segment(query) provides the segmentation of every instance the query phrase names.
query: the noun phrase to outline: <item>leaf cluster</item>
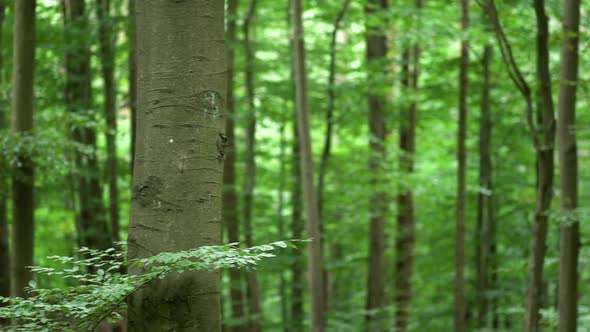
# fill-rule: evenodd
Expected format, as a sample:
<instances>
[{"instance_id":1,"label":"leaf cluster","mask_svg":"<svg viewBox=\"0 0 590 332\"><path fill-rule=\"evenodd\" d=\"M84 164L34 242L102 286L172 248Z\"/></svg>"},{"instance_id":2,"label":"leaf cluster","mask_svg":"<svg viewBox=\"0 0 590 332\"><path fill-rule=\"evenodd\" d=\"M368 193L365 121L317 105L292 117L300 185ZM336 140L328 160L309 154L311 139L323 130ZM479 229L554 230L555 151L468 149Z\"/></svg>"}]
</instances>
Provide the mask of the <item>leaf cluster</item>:
<instances>
[{"instance_id":1,"label":"leaf cluster","mask_svg":"<svg viewBox=\"0 0 590 332\"><path fill-rule=\"evenodd\" d=\"M179 252L167 252L146 258L126 260L126 251L112 248L103 251L83 247L78 252L78 257L52 256L48 258L62 266L58 268L48 267L31 267L32 271L38 274L73 280L73 285L63 288L44 289L38 288L35 282L31 281L27 290L32 295L28 298L12 297L0 297L0 301L7 305L0 308L0 318L12 319L14 323L6 331L91 331L103 320L120 320L126 308L126 299L133 293L157 279L165 279L169 274L197 271L211 271L227 268L254 268L262 259L276 256L272 251L289 246L295 247L294 241L279 241L245 249L239 248L237 243L217 246L206 246ZM129 269L142 272L131 274L122 273Z\"/></svg>"}]
</instances>

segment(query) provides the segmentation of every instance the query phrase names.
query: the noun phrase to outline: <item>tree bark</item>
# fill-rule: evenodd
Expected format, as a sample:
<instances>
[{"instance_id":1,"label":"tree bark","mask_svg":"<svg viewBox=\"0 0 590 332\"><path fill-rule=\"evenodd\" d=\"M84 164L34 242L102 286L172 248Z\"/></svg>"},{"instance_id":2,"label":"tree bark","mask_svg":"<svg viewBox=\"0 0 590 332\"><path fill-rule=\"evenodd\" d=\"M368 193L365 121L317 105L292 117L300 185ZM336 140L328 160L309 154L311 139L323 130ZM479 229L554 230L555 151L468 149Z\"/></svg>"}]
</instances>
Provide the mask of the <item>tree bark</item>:
<instances>
[{"instance_id":1,"label":"tree bark","mask_svg":"<svg viewBox=\"0 0 590 332\"><path fill-rule=\"evenodd\" d=\"M305 58L304 35L302 20L302 0L292 0L292 11L294 27L293 36L295 55L295 74L297 117L301 156L301 174L304 197L304 205L307 236L313 240L308 246L309 268L310 276L311 318L311 332L322 332L325 328L325 309L323 293L324 289L324 279L323 272L324 268L321 247L320 221L314 183L313 164L309 120L309 115L307 95L307 76Z\"/></svg>"},{"instance_id":2,"label":"tree bark","mask_svg":"<svg viewBox=\"0 0 590 332\"><path fill-rule=\"evenodd\" d=\"M116 88L115 75L115 35L113 31L113 26L111 22L110 5L110 0L98 0L96 5L99 22L99 31L100 52L104 89L103 93L106 124L107 164L107 175L109 199L109 210L111 238L115 242L119 241L119 198L117 180L118 176L117 167L117 149L116 145L117 123Z\"/></svg>"},{"instance_id":3,"label":"tree bark","mask_svg":"<svg viewBox=\"0 0 590 332\"><path fill-rule=\"evenodd\" d=\"M9 239L8 216L7 204L9 188L9 184L7 179L0 179L0 266L6 267L0 270L0 296L6 297L10 297L10 256ZM2 35L4 24L5 12L6 4L5 0L0 0L0 49L2 49L3 43ZM5 110L0 110L0 130L5 129L7 126L5 115ZM4 81L4 72L3 67L4 63L2 54L0 51L0 86ZM0 327L8 321L0 319Z\"/></svg>"},{"instance_id":4,"label":"tree bark","mask_svg":"<svg viewBox=\"0 0 590 332\"><path fill-rule=\"evenodd\" d=\"M224 30L224 0L216 0L205 2L183 1L137 1L138 91L137 140L129 238L129 258L141 258L164 252L174 252L206 245L215 245L221 242L222 171L225 154L225 116L227 69ZM220 272L193 272L169 276L163 280L148 285L133 295L129 302L129 331L194 331L213 332L221 330L220 283Z\"/></svg>"},{"instance_id":5,"label":"tree bark","mask_svg":"<svg viewBox=\"0 0 590 332\"><path fill-rule=\"evenodd\" d=\"M411 281L414 261L415 227L414 212L414 202L412 184L401 186L397 199L398 205L397 230L395 248L396 252L395 295L396 308L395 313L395 331L404 332L408 330L409 315L408 311L412 295L412 285ZM400 170L405 178L411 178L414 171L414 163L416 148L417 103L415 99L408 107L403 109L400 119ZM412 51L408 48L403 52L402 85L408 93L416 98L418 90L420 47L416 42ZM423 0L416 0L416 6L419 11L423 6Z\"/></svg>"},{"instance_id":6,"label":"tree bark","mask_svg":"<svg viewBox=\"0 0 590 332\"><path fill-rule=\"evenodd\" d=\"M387 207L386 194L383 190L375 189L369 195L370 237L367 290L367 308L366 322L368 331L383 331L386 327L384 308L386 304L385 291L385 278L386 274L385 261L385 216ZM385 97L373 91L376 89L369 84L368 106L369 110L369 141L370 155L369 159L370 187L377 188L382 180L380 175L381 171L380 165L383 161L385 154L384 142L386 137L385 122ZM366 23L366 51L369 80L373 76L384 71L379 63L385 59L387 52L387 41L385 35L375 27ZM375 16L380 11L386 10L388 6L386 0L370 0L365 7L365 14L367 18Z\"/></svg>"},{"instance_id":7,"label":"tree bark","mask_svg":"<svg viewBox=\"0 0 590 332\"><path fill-rule=\"evenodd\" d=\"M244 43L246 54L245 82L248 107L246 130L246 162L244 200L244 212L245 244L249 247L253 246L253 238L252 215L254 200L254 192L256 181L256 116L254 82L254 71L255 53L251 39L252 25L255 19L257 0L250 0L248 11L243 25L244 39ZM249 320L249 330L252 332L257 332L261 331L261 311L259 295L259 287L256 272L250 270L247 274L247 295L250 315Z\"/></svg>"},{"instance_id":8,"label":"tree bark","mask_svg":"<svg viewBox=\"0 0 590 332\"><path fill-rule=\"evenodd\" d=\"M239 0L230 0L228 4L227 37L229 46L228 53L228 86L227 109L226 126L227 146L226 146L223 181L224 185L223 198L223 216L229 243L236 243L240 241L239 234L238 199L236 189L236 162L235 139L234 129L235 125L234 75L235 75L234 65L236 40L236 29L237 11ZM245 299L242 281L242 272L237 269L230 269L229 271L231 288L230 293L232 313L232 319L241 322L231 327L231 332L243 332L247 331L247 326L243 321L245 313Z\"/></svg>"},{"instance_id":9,"label":"tree bark","mask_svg":"<svg viewBox=\"0 0 590 332\"><path fill-rule=\"evenodd\" d=\"M461 29L464 34L461 44L460 70L459 77L459 108L458 131L458 143L457 158L458 162L457 179L456 231L455 268L455 311L454 328L455 332L461 332L465 330L465 282L464 278L465 258L465 221L466 199L466 163L467 155L466 142L467 120L468 113L467 98L468 94L469 44L466 34L469 27L469 0L461 0L462 16L461 25Z\"/></svg>"},{"instance_id":10,"label":"tree bark","mask_svg":"<svg viewBox=\"0 0 590 332\"><path fill-rule=\"evenodd\" d=\"M579 219L577 215L578 199L578 176L576 130L576 102L578 81L580 0L568 0L564 2L563 19L563 38L561 54L561 78L558 108L559 113L557 127L559 149L561 207L562 217L560 225L560 255L558 297L559 322L558 331L563 332L576 331L578 316L577 312L578 286L578 260L580 248L580 240Z\"/></svg>"},{"instance_id":11,"label":"tree bark","mask_svg":"<svg viewBox=\"0 0 590 332\"><path fill-rule=\"evenodd\" d=\"M128 62L128 80L129 84L128 91L130 118L130 174L133 175L134 160L135 156L136 128L137 100L137 56L136 43L135 10L136 0L128 0L128 31L127 29L129 43Z\"/></svg>"},{"instance_id":12,"label":"tree bark","mask_svg":"<svg viewBox=\"0 0 590 332\"><path fill-rule=\"evenodd\" d=\"M14 133L21 135L28 135L33 128L34 90L35 45L36 1L16 1L14 12L15 17L14 24L13 59L14 65L12 85L13 89L13 102L12 129ZM28 297L24 289L33 277L33 275L28 266L33 266L34 254L34 166L31 156L25 155L20 155L14 170L14 175L12 181L13 194L12 221L13 226L12 245L13 260L12 271L12 296Z\"/></svg>"},{"instance_id":13,"label":"tree bark","mask_svg":"<svg viewBox=\"0 0 590 332\"><path fill-rule=\"evenodd\" d=\"M477 215L476 238L476 291L477 325L478 329L488 327L488 317L490 309L494 312L493 303L489 297L490 291L494 289L492 273L494 275L495 228L492 179L491 141L492 133L490 107L490 65L492 58L493 47L489 44L484 47L482 63L483 71L483 77L481 107L479 138L479 185Z\"/></svg>"},{"instance_id":14,"label":"tree bark","mask_svg":"<svg viewBox=\"0 0 590 332\"><path fill-rule=\"evenodd\" d=\"M73 140L89 151L76 150L76 168L81 172L77 175L79 207L78 225L79 235L79 245L92 248L105 249L112 245L102 200L102 189L99 179L100 174L96 150L96 134L95 129L85 124L81 126L74 124L72 131ZM65 67L66 74L65 101L68 111L90 120L94 115L92 109L90 57L87 37L89 32L86 9L84 0L69 0L63 2L64 8L64 17L65 39L69 44L66 52Z\"/></svg>"}]
</instances>

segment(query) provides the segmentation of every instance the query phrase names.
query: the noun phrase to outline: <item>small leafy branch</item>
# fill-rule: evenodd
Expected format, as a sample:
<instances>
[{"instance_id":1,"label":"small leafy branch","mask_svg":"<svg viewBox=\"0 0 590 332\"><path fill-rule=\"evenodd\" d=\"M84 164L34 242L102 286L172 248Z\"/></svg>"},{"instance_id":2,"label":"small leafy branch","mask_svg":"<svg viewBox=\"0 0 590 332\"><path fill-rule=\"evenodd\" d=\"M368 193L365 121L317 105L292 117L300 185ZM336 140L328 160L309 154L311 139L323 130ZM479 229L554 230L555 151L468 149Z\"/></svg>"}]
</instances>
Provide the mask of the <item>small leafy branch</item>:
<instances>
[{"instance_id":1,"label":"small leafy branch","mask_svg":"<svg viewBox=\"0 0 590 332\"><path fill-rule=\"evenodd\" d=\"M35 282L31 281L27 290L34 295L28 298L10 297L0 297L0 302L6 303L6 307L0 307L0 318L11 319L15 322L7 331L92 331L101 321L106 319L115 321L121 319L120 313L124 311L127 298L142 287L157 279L164 279L168 274L196 271L212 271L225 268L254 268L262 259L276 256L272 252L279 248L294 247L296 241L280 241L241 250L236 243L220 246L206 246L190 250L172 253L167 252L143 259L125 260L126 252L111 248L103 251L86 248L79 249L80 258L56 256L48 257L54 261L62 264L62 268L32 267L33 272L74 281L76 285L63 288L47 289L37 288ZM140 274L125 274L120 272L126 269L141 270Z\"/></svg>"}]
</instances>

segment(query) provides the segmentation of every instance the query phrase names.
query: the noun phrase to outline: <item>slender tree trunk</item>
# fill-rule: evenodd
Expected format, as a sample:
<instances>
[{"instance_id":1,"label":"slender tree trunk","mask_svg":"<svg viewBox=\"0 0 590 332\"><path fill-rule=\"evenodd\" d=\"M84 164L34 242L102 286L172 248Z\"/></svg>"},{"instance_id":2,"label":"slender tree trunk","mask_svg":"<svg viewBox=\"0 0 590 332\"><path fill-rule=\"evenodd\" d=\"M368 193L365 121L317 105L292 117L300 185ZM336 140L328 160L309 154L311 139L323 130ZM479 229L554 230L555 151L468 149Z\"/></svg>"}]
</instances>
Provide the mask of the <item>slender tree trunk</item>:
<instances>
[{"instance_id":1,"label":"slender tree trunk","mask_svg":"<svg viewBox=\"0 0 590 332\"><path fill-rule=\"evenodd\" d=\"M256 179L256 164L255 160L256 150L256 117L254 83L254 70L255 54L251 39L251 34L252 24L255 19L256 11L256 0L250 0L249 8L245 20L243 28L244 32L244 42L246 53L246 68L245 72L246 84L246 92L248 104L248 111L246 129L246 181L244 193L244 212L245 242L248 247L253 246L253 238L252 215L254 200L254 191ZM248 300L250 317L249 330L252 332L257 332L261 331L261 313L258 282L256 272L251 271L247 273L247 296Z\"/></svg>"},{"instance_id":2,"label":"slender tree trunk","mask_svg":"<svg viewBox=\"0 0 590 332\"><path fill-rule=\"evenodd\" d=\"M224 185L223 198L223 216L226 226L228 239L230 243L236 243L240 241L239 234L238 199L236 189L236 161L234 125L235 114L234 87L234 64L236 40L236 27L237 11L239 0L230 0L228 6L227 35L229 48L228 53L228 88L227 109L226 128L227 144L226 148L223 181ZM231 289L230 294L233 319L241 322L231 327L231 332L243 332L247 331L247 327L243 321L245 313L245 299L242 282L242 274L240 270L236 269L229 269Z\"/></svg>"},{"instance_id":3,"label":"slender tree trunk","mask_svg":"<svg viewBox=\"0 0 590 332\"><path fill-rule=\"evenodd\" d=\"M130 136L131 140L130 145L130 174L133 175L133 171L135 154L136 126L137 102L137 62L135 16L135 6L136 0L128 0L128 31L127 29L129 43L128 62L128 79L129 85L128 92L130 116Z\"/></svg>"},{"instance_id":4,"label":"slender tree trunk","mask_svg":"<svg viewBox=\"0 0 590 332\"><path fill-rule=\"evenodd\" d=\"M110 0L97 0L97 14L99 21L99 31L100 51L104 89L104 107L107 131L106 133L107 153L107 175L109 199L109 213L111 229L111 237L112 241L119 241L119 199L117 181L117 151L116 144L117 122L117 116L116 93L114 47L115 49L115 35L113 32L113 26L111 22L110 5Z\"/></svg>"},{"instance_id":5,"label":"slender tree trunk","mask_svg":"<svg viewBox=\"0 0 590 332\"><path fill-rule=\"evenodd\" d=\"M142 55L138 57L138 112L137 141L129 239L129 258L141 258L164 252L171 252L221 243L222 172L225 155L225 116L227 69L224 30L224 1L217 0L204 3L188 1L137 2L137 42ZM196 272L175 275L142 288L129 301L129 331L192 331L215 332L221 330L220 281L219 272Z\"/></svg>"},{"instance_id":6,"label":"slender tree trunk","mask_svg":"<svg viewBox=\"0 0 590 332\"><path fill-rule=\"evenodd\" d=\"M488 314L492 302L489 298L489 293L493 288L493 277L494 261L493 252L495 247L494 242L495 222L493 214L492 162L491 157L491 136L490 93L490 66L493 49L491 45L485 45L482 62L483 72L483 79L480 124L479 137L479 185L476 234L476 288L477 328L485 328L488 324Z\"/></svg>"},{"instance_id":7,"label":"slender tree trunk","mask_svg":"<svg viewBox=\"0 0 590 332\"><path fill-rule=\"evenodd\" d=\"M8 216L7 204L9 189L9 185L7 179L0 179L0 266L6 267L0 270L0 296L6 297L10 297L10 258L9 239ZM2 35L4 23L6 3L5 0L0 0L0 49L2 49L3 43ZM5 129L7 126L4 108L0 110L0 130ZM3 67L4 63L2 54L0 51L0 86L2 86L4 82L4 72ZM0 328L7 321L0 319Z\"/></svg>"},{"instance_id":8,"label":"slender tree trunk","mask_svg":"<svg viewBox=\"0 0 590 332\"><path fill-rule=\"evenodd\" d=\"M385 289L385 276L386 272L385 257L385 218L387 206L386 193L380 189L375 189L370 193L369 202L370 226L370 239L367 286L367 312L366 319L368 331L382 331L386 328L384 308L386 304ZM369 172L371 173L370 188L379 187L382 180L380 165L383 161L385 154L384 142L386 137L385 122L385 97L373 91L378 89L370 84L368 97L369 119L369 146L370 150L369 165ZM383 71L381 62L385 59L387 52L387 41L385 36L382 32L376 31L376 27L367 23L366 44L366 52L369 71L369 80ZM365 8L365 14L367 18L371 17L382 11L386 10L388 6L386 0L369 0Z\"/></svg>"},{"instance_id":9,"label":"slender tree trunk","mask_svg":"<svg viewBox=\"0 0 590 332\"><path fill-rule=\"evenodd\" d=\"M303 230L302 205L301 166L300 161L301 157L299 136L298 131L297 119L295 116L294 123L292 158L293 165L292 170L293 183L292 196L292 215L291 226L292 238L297 239L302 239L304 235ZM294 332L303 331L305 326L303 325L304 319L304 292L303 257L296 248L292 253L295 258L291 266L291 311L290 309L291 320L290 331Z\"/></svg>"},{"instance_id":10,"label":"slender tree trunk","mask_svg":"<svg viewBox=\"0 0 590 332\"><path fill-rule=\"evenodd\" d=\"M546 253L549 212L553 194L554 170L554 154L555 126L554 107L552 97L549 64L548 37L548 19L545 12L544 0L535 0L534 4L537 23L537 72L539 101L537 111L539 130L536 134L537 179L536 202L533 230L533 237L531 241L531 255L529 265L527 303L525 315L525 332L535 332L539 330L540 310L542 306L543 290L543 269Z\"/></svg>"},{"instance_id":11,"label":"slender tree trunk","mask_svg":"<svg viewBox=\"0 0 590 332\"><path fill-rule=\"evenodd\" d=\"M564 2L563 21L563 41L561 55L561 80L558 107L559 113L557 127L559 147L560 183L562 218L560 226L560 255L558 304L559 314L559 332L577 331L578 267L578 260L580 248L580 240L579 219L577 215L578 199L578 176L576 130L576 100L578 83L580 0L568 0Z\"/></svg>"},{"instance_id":12,"label":"slender tree trunk","mask_svg":"<svg viewBox=\"0 0 590 332\"><path fill-rule=\"evenodd\" d=\"M278 187L279 193L277 211L277 215L278 231L277 238L283 237L286 233L284 219L283 217L285 204L285 199L284 195L285 189L285 180L287 176L286 169L286 135L285 131L287 122L283 117L280 128L280 147L279 158L280 162L279 179ZM287 282L284 271L279 271L279 290L281 314L281 324L285 332L289 332Z\"/></svg>"},{"instance_id":13,"label":"slender tree trunk","mask_svg":"<svg viewBox=\"0 0 590 332\"><path fill-rule=\"evenodd\" d=\"M325 327L325 309L323 293L324 289L324 281L323 272L324 268L321 247L320 221L314 184L313 165L310 132L308 103L307 96L307 76L305 58L304 35L302 20L302 0L292 0L292 11L294 27L293 38L295 53L295 74L297 117L301 156L301 177L305 203L304 204L307 236L313 240L308 246L310 281L311 313L311 332L323 332Z\"/></svg>"},{"instance_id":14,"label":"slender tree trunk","mask_svg":"<svg viewBox=\"0 0 590 332\"><path fill-rule=\"evenodd\" d=\"M459 82L459 108L458 131L458 148L457 157L458 161L457 182L456 228L455 271L455 322L454 326L455 332L460 332L465 331L465 282L464 278L465 256L465 221L466 199L466 161L467 157L466 144L467 118L468 114L467 101L468 91L469 44L466 36L464 36L461 45L461 52ZM461 0L462 13L461 30L466 33L469 26L469 0Z\"/></svg>"},{"instance_id":15,"label":"slender tree trunk","mask_svg":"<svg viewBox=\"0 0 590 332\"><path fill-rule=\"evenodd\" d=\"M415 228L413 191L411 185L402 187L397 197L398 205L397 232L395 248L396 252L396 272L395 287L396 291L395 300L396 304L395 327L397 332L404 332L408 330L409 315L408 311L412 295L412 283L411 281L414 261ZM416 149L415 141L417 121L417 104L414 99L409 107L402 111L400 130L400 149L401 153L400 168L405 178L411 178L414 168L414 161ZM402 84L410 94L417 95L418 89L420 51L420 46L416 43L413 48L413 54L407 49L403 52ZM420 10L423 6L423 0L416 0L416 7Z\"/></svg>"},{"instance_id":16,"label":"slender tree trunk","mask_svg":"<svg viewBox=\"0 0 590 332\"><path fill-rule=\"evenodd\" d=\"M35 26L36 16L35 12L36 0L29 1L17 1L15 7L13 60L14 65L12 85L13 89L13 107L12 128L14 133L25 135L29 134L33 127L33 119L35 48ZM34 250L34 177L32 156L20 155L14 170L14 174L12 182L13 192L13 211L12 221L13 225L12 248L13 257L12 282L12 295L23 297L28 296L24 289L33 276L28 266L33 266Z\"/></svg>"},{"instance_id":17,"label":"slender tree trunk","mask_svg":"<svg viewBox=\"0 0 590 332\"><path fill-rule=\"evenodd\" d=\"M331 151L333 131L333 121L336 96L335 89L336 63L336 58L337 36L340 29L341 23L348 9L351 0L344 0L343 4L335 19L330 41L330 55L329 66L328 89L328 106L326 112L326 127L324 139L324 144L321 157L318 180L318 207L320 218L323 214L323 197L325 189L325 176Z\"/></svg>"},{"instance_id":18,"label":"slender tree trunk","mask_svg":"<svg viewBox=\"0 0 590 332\"><path fill-rule=\"evenodd\" d=\"M301 160L299 133L298 124L297 101L295 97L295 77L294 36L289 32L291 36L290 45L291 63L291 90L293 103L294 107L293 111L292 174L293 182L291 207L292 205L291 226L292 239L303 239L302 197ZM304 278L303 272L304 266L304 257L298 249L294 249L291 254L293 255L294 259L291 265L291 299L289 332L296 332L304 330ZM292 19L291 10L294 0L289 0L289 5L287 13L287 25L292 31Z\"/></svg>"},{"instance_id":19,"label":"slender tree trunk","mask_svg":"<svg viewBox=\"0 0 590 332\"><path fill-rule=\"evenodd\" d=\"M78 218L79 224L79 244L86 247L104 249L111 247L111 241L102 200L102 188L99 181L99 168L96 151L96 134L95 129L85 125L81 127L75 124L71 134L75 141L89 150L88 152L76 151L76 166L79 171L78 178L79 214ZM84 0L70 0L64 2L64 17L65 39L70 43L66 53L65 65L66 69L65 101L68 111L90 119L94 116L92 112L90 58L87 37L89 31Z\"/></svg>"},{"instance_id":20,"label":"slender tree trunk","mask_svg":"<svg viewBox=\"0 0 590 332\"><path fill-rule=\"evenodd\" d=\"M331 152L332 140L334 123L333 122L336 97L335 88L336 66L336 58L337 36L340 29L341 23L349 7L350 0L344 0L342 6L335 19L333 29L331 34L330 47L329 73L328 78L328 106L326 112L326 127L323 148L319 167L318 184L318 208L320 220L323 220L323 212L325 185L325 177ZM330 279L328 270L323 270L325 285L324 293L326 312L331 304ZM325 228L322 222L320 226L320 231L323 238L325 235ZM322 255L323 257L325 244L322 240Z\"/></svg>"}]
</instances>

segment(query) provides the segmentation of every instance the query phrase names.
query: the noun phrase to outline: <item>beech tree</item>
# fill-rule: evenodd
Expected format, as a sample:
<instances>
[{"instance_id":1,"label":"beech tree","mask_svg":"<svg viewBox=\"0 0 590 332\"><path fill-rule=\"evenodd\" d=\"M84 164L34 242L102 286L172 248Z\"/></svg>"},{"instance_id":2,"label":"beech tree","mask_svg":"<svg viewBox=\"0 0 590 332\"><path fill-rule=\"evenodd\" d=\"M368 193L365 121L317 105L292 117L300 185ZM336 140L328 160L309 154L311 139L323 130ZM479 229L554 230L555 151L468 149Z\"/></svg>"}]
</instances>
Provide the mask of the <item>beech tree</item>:
<instances>
[{"instance_id":1,"label":"beech tree","mask_svg":"<svg viewBox=\"0 0 590 332\"><path fill-rule=\"evenodd\" d=\"M7 200L9 196L9 185L7 179L2 179L0 182L0 266L10 267L10 258L9 237ZM0 296L10 296L10 268L5 268L0 271ZM0 49L1 49L4 41L2 37L1 38L4 24L6 4L4 0L0 0ZM7 122L5 109L0 109L0 129L5 129L7 126ZM0 84L3 84L4 74L3 66L4 62L3 55L0 52ZM0 327L4 321L0 319Z\"/></svg>"},{"instance_id":2,"label":"beech tree","mask_svg":"<svg viewBox=\"0 0 590 332\"><path fill-rule=\"evenodd\" d=\"M304 33L302 19L303 8L301 0L292 0L293 30L293 45L295 53L294 60L295 83L299 147L300 151L301 177L301 185L303 189L305 221L307 236L313 240L308 246L308 256L310 276L309 281L311 304L311 323L310 332L321 332L325 330L325 311L324 296L325 282L323 273L324 269L323 263L319 213L314 184L313 161L312 156L307 93L307 73L305 57Z\"/></svg>"},{"instance_id":3,"label":"beech tree","mask_svg":"<svg viewBox=\"0 0 590 332\"><path fill-rule=\"evenodd\" d=\"M146 257L163 252L171 252L221 243L222 175L226 144L225 123L227 67L224 31L224 0L204 2L180 1L137 1L136 29L138 58L138 102L136 146L132 202L128 244L130 258ZM129 326L131 331L221 331L220 274L215 272L192 272L171 276L140 289L129 301Z\"/></svg>"},{"instance_id":4,"label":"beech tree","mask_svg":"<svg viewBox=\"0 0 590 332\"><path fill-rule=\"evenodd\" d=\"M12 131L21 135L29 135L33 127L34 90L33 92L34 78L36 34L35 35L36 13L36 0L16 1L15 9L13 53L14 65L12 82L13 88ZM32 273L28 267L33 265L34 251L34 167L31 155L20 154L15 169L15 175L12 180L12 203L12 222L13 226L12 235L13 272L12 277L12 295L23 297L28 295L25 288L32 279Z\"/></svg>"},{"instance_id":5,"label":"beech tree","mask_svg":"<svg viewBox=\"0 0 590 332\"><path fill-rule=\"evenodd\" d=\"M413 184L401 186L397 199L398 206L397 229L395 248L396 252L395 295L396 308L395 319L395 327L397 332L404 332L408 330L409 307L412 296L412 277L414 261L415 229L415 217ZM411 177L414 171L414 161L416 150L416 134L418 105L416 100L418 92L419 69L421 46L416 42L412 47L408 46L404 49L402 57L402 82L404 90L414 98L408 106L403 108L401 112L399 136L400 160L400 171L406 177ZM423 0L416 0L416 9L421 10L423 6ZM419 20L415 26L421 25Z\"/></svg>"},{"instance_id":6,"label":"beech tree","mask_svg":"<svg viewBox=\"0 0 590 332\"><path fill-rule=\"evenodd\" d=\"M386 267L385 260L385 217L387 208L386 193L381 189L373 189L369 197L370 233L369 256L368 266L366 315L367 327L369 331L383 331L386 325L383 309L386 305L385 290ZM387 54L387 43L386 36L373 25L367 22L366 27L366 56L368 64L369 92L368 99L369 119L369 143L370 155L369 160L370 184L372 188L378 188L382 179L379 175L382 169L380 165L383 161L385 154L384 142L386 138L385 117L385 97L382 93L376 92L377 88L373 82L378 81L375 77L383 72L382 66ZM387 0L369 0L365 7L365 13L367 20L376 17L381 12L388 8Z\"/></svg>"},{"instance_id":7,"label":"beech tree","mask_svg":"<svg viewBox=\"0 0 590 332\"><path fill-rule=\"evenodd\" d=\"M237 38L236 23L239 0L229 0L228 5L227 31L228 53L228 83L226 130L227 143L225 151L226 159L224 165L223 184L224 188L223 193L223 217L227 233L227 238L230 243L240 242L240 222L238 214L238 198L236 190L236 171L235 118L236 114L235 109L234 93L235 85L235 51ZM241 321L246 312L245 299L242 282L242 272L232 268L229 272L230 276L231 317L237 321ZM247 326L243 321L235 326L231 326L230 330L234 332L239 332L246 331Z\"/></svg>"},{"instance_id":8,"label":"beech tree","mask_svg":"<svg viewBox=\"0 0 590 332\"><path fill-rule=\"evenodd\" d=\"M559 113L557 126L559 149L561 207L562 213L560 227L559 283L558 289L559 332L576 331L578 318L578 260L580 249L580 220L578 216L578 169L576 130L576 106L578 81L580 5L580 0L569 0L564 2L563 13L563 38L561 54L561 75L558 107Z\"/></svg>"}]
</instances>

